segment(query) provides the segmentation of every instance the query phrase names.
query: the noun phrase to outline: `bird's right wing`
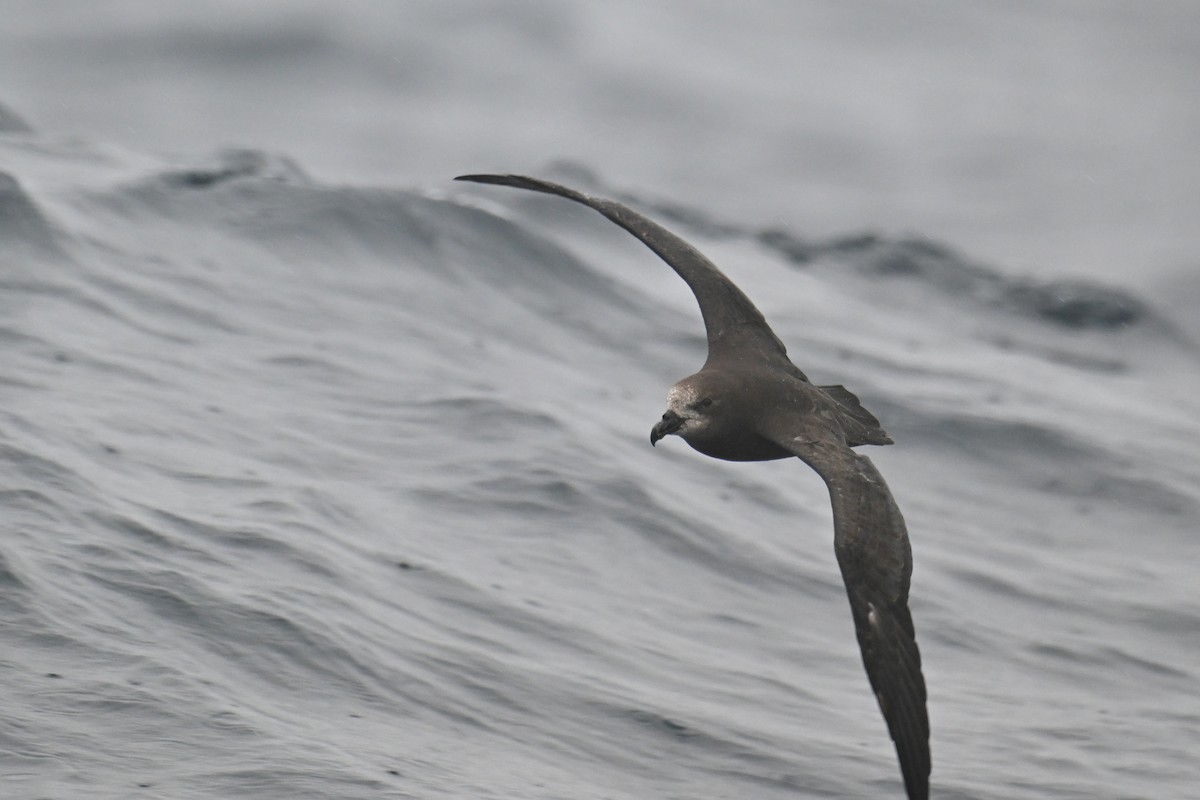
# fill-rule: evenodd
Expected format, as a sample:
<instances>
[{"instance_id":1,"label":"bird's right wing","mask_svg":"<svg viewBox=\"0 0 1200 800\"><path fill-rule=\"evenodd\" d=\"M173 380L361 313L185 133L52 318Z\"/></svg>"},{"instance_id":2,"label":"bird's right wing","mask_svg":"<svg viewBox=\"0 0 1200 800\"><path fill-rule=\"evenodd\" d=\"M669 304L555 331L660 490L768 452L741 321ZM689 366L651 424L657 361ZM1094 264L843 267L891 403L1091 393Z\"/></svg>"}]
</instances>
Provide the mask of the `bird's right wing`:
<instances>
[{"instance_id":1,"label":"bird's right wing","mask_svg":"<svg viewBox=\"0 0 1200 800\"><path fill-rule=\"evenodd\" d=\"M931 765L925 684L908 601L912 556L905 523L886 483L869 458L857 454L817 418L804 421L789 419L767 421L763 434L810 465L826 482L833 506L835 551L847 590L864 666L894 743L909 800L927 800Z\"/></svg>"},{"instance_id":2,"label":"bird's right wing","mask_svg":"<svg viewBox=\"0 0 1200 800\"><path fill-rule=\"evenodd\" d=\"M786 349L749 298L710 261L691 245L676 235L619 202L595 197L548 181L516 175L475 174L459 176L456 180L513 187L561 196L591 208L634 235L678 273L691 289L698 302L706 328L710 357L730 354L743 359L751 347L769 361L781 355L786 361Z\"/></svg>"}]
</instances>

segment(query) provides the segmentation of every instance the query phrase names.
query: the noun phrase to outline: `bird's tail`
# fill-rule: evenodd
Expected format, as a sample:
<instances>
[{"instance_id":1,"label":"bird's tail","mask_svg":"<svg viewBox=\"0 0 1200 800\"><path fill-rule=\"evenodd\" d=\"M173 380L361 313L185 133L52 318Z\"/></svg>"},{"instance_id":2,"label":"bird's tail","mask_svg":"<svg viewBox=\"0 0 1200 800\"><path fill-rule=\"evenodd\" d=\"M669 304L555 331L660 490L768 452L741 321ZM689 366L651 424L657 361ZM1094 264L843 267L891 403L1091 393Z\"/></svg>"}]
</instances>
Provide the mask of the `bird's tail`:
<instances>
[{"instance_id":1,"label":"bird's tail","mask_svg":"<svg viewBox=\"0 0 1200 800\"><path fill-rule=\"evenodd\" d=\"M834 400L841 414L839 420L849 446L857 446L866 444L877 445L888 445L894 442L882 428L877 418L863 407L857 396L841 385L831 385L818 387Z\"/></svg>"}]
</instances>

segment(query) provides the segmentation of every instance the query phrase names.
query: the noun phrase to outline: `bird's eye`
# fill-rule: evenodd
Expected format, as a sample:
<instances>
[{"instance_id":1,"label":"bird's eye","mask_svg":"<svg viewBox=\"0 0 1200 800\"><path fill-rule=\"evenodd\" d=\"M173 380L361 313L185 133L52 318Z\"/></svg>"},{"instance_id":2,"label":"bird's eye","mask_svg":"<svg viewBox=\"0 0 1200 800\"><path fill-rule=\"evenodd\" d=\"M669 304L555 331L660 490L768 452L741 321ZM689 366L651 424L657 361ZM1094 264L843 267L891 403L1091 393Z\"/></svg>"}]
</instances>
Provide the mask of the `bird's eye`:
<instances>
[{"instance_id":1,"label":"bird's eye","mask_svg":"<svg viewBox=\"0 0 1200 800\"><path fill-rule=\"evenodd\" d=\"M712 405L713 401L711 397L707 397L698 402L697 407L702 408L706 408Z\"/></svg>"}]
</instances>

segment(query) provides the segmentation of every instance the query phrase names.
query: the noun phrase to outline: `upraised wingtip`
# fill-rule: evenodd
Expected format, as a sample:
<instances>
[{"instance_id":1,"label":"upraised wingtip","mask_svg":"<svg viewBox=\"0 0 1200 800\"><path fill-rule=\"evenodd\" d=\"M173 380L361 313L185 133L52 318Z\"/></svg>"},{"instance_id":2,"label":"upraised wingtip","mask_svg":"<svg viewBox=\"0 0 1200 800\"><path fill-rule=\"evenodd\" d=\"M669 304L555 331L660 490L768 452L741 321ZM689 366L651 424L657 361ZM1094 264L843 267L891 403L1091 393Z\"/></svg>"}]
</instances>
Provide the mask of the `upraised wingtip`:
<instances>
[{"instance_id":1,"label":"upraised wingtip","mask_svg":"<svg viewBox=\"0 0 1200 800\"><path fill-rule=\"evenodd\" d=\"M455 177L455 180L512 187L554 195L561 196L599 210L598 201L570 188L549 181L516 174L468 174Z\"/></svg>"},{"instance_id":2,"label":"upraised wingtip","mask_svg":"<svg viewBox=\"0 0 1200 800\"><path fill-rule=\"evenodd\" d=\"M761 313L735 284L693 247L681 238L620 202L593 196L550 181L511 174L471 174L459 176L457 180L514 187L563 197L593 209L635 236L680 275L696 297L706 326L711 354L713 346L740 357L755 351L770 359L780 357L786 359L786 349L767 324Z\"/></svg>"},{"instance_id":3,"label":"upraised wingtip","mask_svg":"<svg viewBox=\"0 0 1200 800\"><path fill-rule=\"evenodd\" d=\"M480 183L504 183L505 179L514 176L508 176L496 174L466 174L457 176L453 180L460 181L464 181Z\"/></svg>"},{"instance_id":4,"label":"upraised wingtip","mask_svg":"<svg viewBox=\"0 0 1200 800\"><path fill-rule=\"evenodd\" d=\"M453 180L513 187L558 194L564 191L571 191L550 182L516 174L468 174L455 177Z\"/></svg>"}]
</instances>

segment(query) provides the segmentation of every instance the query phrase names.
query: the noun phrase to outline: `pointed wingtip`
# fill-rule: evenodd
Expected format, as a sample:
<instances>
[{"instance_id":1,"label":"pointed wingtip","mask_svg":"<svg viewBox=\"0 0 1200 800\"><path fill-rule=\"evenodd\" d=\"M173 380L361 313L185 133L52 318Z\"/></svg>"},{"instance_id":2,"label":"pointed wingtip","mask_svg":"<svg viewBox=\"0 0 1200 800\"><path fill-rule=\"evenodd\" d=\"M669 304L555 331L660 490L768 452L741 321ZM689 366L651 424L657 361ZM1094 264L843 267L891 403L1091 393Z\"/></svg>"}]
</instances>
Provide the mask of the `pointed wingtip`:
<instances>
[{"instance_id":1,"label":"pointed wingtip","mask_svg":"<svg viewBox=\"0 0 1200 800\"><path fill-rule=\"evenodd\" d=\"M508 186L546 192L557 193L557 186L548 182L525 176L510 174L484 174L469 174L457 176L453 180L486 184Z\"/></svg>"},{"instance_id":2,"label":"pointed wingtip","mask_svg":"<svg viewBox=\"0 0 1200 800\"><path fill-rule=\"evenodd\" d=\"M509 176L494 174L465 174L454 177L454 180L480 183L503 184Z\"/></svg>"},{"instance_id":3,"label":"pointed wingtip","mask_svg":"<svg viewBox=\"0 0 1200 800\"><path fill-rule=\"evenodd\" d=\"M455 177L454 180L512 187L554 195L561 196L599 210L600 206L596 200L589 197L585 194L553 182L515 174L468 174Z\"/></svg>"}]
</instances>

